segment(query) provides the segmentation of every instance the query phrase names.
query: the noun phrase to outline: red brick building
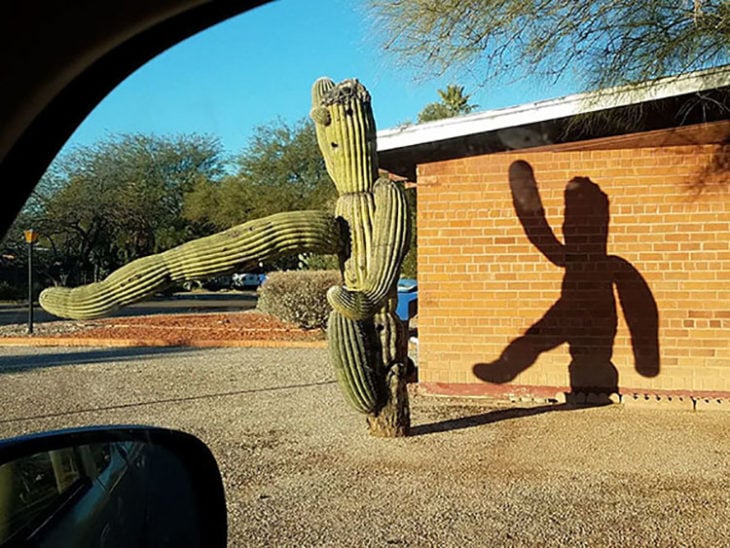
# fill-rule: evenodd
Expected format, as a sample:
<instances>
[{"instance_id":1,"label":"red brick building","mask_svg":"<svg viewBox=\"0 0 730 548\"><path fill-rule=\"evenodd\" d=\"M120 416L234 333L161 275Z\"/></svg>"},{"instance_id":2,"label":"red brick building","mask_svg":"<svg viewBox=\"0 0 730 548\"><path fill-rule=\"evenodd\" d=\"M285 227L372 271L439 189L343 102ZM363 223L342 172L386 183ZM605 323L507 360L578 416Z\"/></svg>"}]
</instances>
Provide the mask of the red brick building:
<instances>
[{"instance_id":1,"label":"red brick building","mask_svg":"<svg viewBox=\"0 0 730 548\"><path fill-rule=\"evenodd\" d=\"M440 394L553 396L558 393L689 395L697 397L730 398L730 122L728 118L730 70L720 69L654 83L643 90L576 96L381 132L379 146L382 167L416 180L418 196L419 382L423 390ZM639 121L628 132L612 122L634 117ZM696 106L700 97L720 106L712 110Z\"/></svg>"}]
</instances>

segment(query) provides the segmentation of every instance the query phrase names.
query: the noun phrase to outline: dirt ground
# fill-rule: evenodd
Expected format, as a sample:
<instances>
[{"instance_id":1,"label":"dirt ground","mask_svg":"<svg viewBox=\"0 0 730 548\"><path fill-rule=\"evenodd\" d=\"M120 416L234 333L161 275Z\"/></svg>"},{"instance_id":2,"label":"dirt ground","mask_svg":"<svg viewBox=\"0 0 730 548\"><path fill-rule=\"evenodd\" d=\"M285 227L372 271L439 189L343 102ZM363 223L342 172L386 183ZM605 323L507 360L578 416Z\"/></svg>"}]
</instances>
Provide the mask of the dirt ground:
<instances>
[{"instance_id":1,"label":"dirt ground","mask_svg":"<svg viewBox=\"0 0 730 548\"><path fill-rule=\"evenodd\" d=\"M412 399L413 435L406 439L386 440L368 437L363 417L348 408L336 384L324 348L56 348L0 347L1 437L47 429L92 424L152 424L181 429L197 435L212 448L221 469L227 494L230 546L685 546L727 546L730 530L730 413L632 408L619 405L589 408L562 405L504 406L482 400L446 400L417 396Z\"/></svg>"},{"instance_id":2,"label":"dirt ground","mask_svg":"<svg viewBox=\"0 0 730 548\"><path fill-rule=\"evenodd\" d=\"M21 344L25 338L30 345L40 339L58 339L75 340L79 343L101 341L122 341L127 345L136 343L153 346L198 345L205 342L207 346L235 345L237 341L243 343L250 341L323 341L326 335L320 329L306 330L279 320L273 316L256 311L192 314L166 314L107 318L98 320L41 322L34 325L34 335L27 335L27 324L14 324L0 327L0 345L3 339L18 339Z\"/></svg>"}]
</instances>

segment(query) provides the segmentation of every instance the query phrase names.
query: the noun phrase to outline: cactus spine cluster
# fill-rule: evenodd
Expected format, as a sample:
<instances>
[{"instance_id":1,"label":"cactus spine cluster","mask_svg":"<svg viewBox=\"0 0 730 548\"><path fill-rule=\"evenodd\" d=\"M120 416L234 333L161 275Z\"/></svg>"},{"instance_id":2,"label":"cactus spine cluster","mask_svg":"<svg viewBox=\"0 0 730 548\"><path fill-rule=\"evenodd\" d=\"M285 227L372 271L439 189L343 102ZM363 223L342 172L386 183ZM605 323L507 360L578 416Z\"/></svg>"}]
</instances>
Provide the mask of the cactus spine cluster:
<instances>
[{"instance_id":1,"label":"cactus spine cluster","mask_svg":"<svg viewBox=\"0 0 730 548\"><path fill-rule=\"evenodd\" d=\"M367 414L371 433L390 437L408 435L410 421L405 376L407 359L407 333L404 325L395 314L400 267L410 242L410 221L405 196L401 187L387 178L378 178L375 126L369 93L357 80L346 80L339 84L322 77L313 85L311 117L315 123L317 138L329 174L339 193L334 215L315 211L285 212L249 222L211 236L192 241L162 253L138 259L119 269L100 282L72 289L56 287L43 290L39 303L49 312L62 317L84 319L101 317L119 308L140 300L171 284L241 270L287 255L308 252L339 255L344 285L330 288L327 297L333 308L328 324L330 356L346 400L358 411Z\"/></svg>"}]
</instances>

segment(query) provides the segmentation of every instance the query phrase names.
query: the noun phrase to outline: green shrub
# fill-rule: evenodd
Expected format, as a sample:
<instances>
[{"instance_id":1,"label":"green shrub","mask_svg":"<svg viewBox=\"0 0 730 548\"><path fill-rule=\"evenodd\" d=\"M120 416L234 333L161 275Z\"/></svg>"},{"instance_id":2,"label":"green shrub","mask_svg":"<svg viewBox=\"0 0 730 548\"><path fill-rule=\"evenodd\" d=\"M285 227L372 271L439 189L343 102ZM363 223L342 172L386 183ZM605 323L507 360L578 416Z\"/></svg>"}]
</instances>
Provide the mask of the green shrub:
<instances>
[{"instance_id":1,"label":"green shrub","mask_svg":"<svg viewBox=\"0 0 730 548\"><path fill-rule=\"evenodd\" d=\"M268 273L266 280L259 290L258 309L282 320L290 322L305 328L325 328L331 308L326 300L326 292L332 285L341 285L342 281L339 271L331 271L293 271Z\"/></svg>"}]
</instances>

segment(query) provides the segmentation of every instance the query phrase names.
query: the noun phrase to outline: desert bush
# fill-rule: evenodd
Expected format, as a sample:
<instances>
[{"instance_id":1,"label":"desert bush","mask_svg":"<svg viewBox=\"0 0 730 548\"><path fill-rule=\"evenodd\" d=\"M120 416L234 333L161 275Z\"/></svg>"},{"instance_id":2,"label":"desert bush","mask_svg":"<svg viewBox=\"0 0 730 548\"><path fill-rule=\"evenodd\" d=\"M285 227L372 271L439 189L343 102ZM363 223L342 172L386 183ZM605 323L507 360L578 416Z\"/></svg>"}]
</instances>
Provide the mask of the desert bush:
<instances>
[{"instance_id":1,"label":"desert bush","mask_svg":"<svg viewBox=\"0 0 730 548\"><path fill-rule=\"evenodd\" d=\"M282 320L290 322L305 328L325 328L331 308L326 300L326 292L332 285L340 285L342 281L339 271L300 271L272 272L267 274L267 278L259 290L258 309Z\"/></svg>"}]
</instances>

